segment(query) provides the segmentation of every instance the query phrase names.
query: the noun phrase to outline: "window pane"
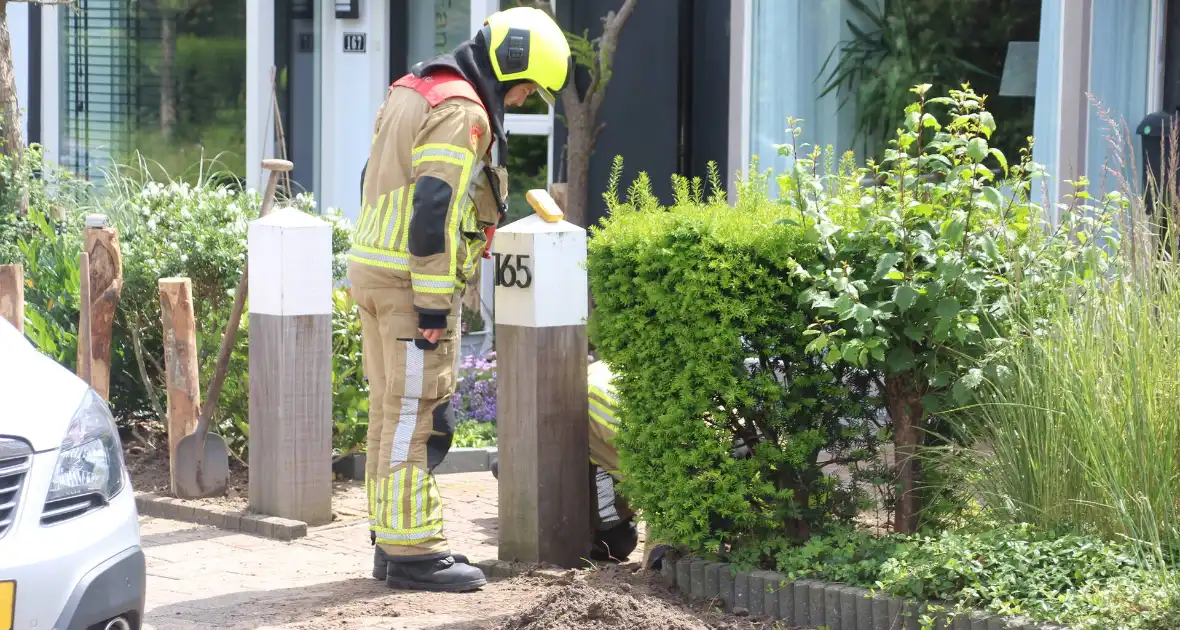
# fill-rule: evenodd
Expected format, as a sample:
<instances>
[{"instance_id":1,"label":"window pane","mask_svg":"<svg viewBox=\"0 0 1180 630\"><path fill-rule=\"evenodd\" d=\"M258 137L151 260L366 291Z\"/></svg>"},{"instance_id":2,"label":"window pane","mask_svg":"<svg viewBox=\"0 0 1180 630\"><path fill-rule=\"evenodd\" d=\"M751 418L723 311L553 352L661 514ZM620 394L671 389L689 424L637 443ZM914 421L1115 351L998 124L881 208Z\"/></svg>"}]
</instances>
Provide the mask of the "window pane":
<instances>
[{"instance_id":1,"label":"window pane","mask_svg":"<svg viewBox=\"0 0 1180 630\"><path fill-rule=\"evenodd\" d=\"M415 0L409 4L408 53L410 66L437 55L450 52L460 43L470 37L470 20L471 0Z\"/></svg>"},{"instance_id":2,"label":"window pane","mask_svg":"<svg viewBox=\"0 0 1180 630\"><path fill-rule=\"evenodd\" d=\"M198 172L190 168L202 159L218 161L213 168L244 177L246 48L245 4L237 0L144 0L130 4L125 0L76 0L70 10L62 11L64 88L61 146L63 163L94 179L102 176L100 170L117 163L136 164L138 150L155 173L195 180Z\"/></svg>"},{"instance_id":3,"label":"window pane","mask_svg":"<svg viewBox=\"0 0 1180 630\"><path fill-rule=\"evenodd\" d=\"M1128 130L1134 130L1148 112L1147 89L1152 63L1150 56L1151 24L1151 0L1096 0L1092 7L1092 14L1089 89L1098 103L1088 107L1089 137L1086 172L1092 186L1090 193L1098 197L1120 189L1112 170L1133 182L1140 178L1143 166L1139 156L1134 156L1139 172L1129 172L1130 163L1120 167L1118 153L1127 154L1139 141L1134 137L1127 138ZM1120 147L1116 150L1110 146L1110 137L1116 132L1121 135ZM1114 129L1099 114L1099 108L1108 111L1107 115L1118 128ZM1061 179L1070 176L1062 172Z\"/></svg>"}]
</instances>

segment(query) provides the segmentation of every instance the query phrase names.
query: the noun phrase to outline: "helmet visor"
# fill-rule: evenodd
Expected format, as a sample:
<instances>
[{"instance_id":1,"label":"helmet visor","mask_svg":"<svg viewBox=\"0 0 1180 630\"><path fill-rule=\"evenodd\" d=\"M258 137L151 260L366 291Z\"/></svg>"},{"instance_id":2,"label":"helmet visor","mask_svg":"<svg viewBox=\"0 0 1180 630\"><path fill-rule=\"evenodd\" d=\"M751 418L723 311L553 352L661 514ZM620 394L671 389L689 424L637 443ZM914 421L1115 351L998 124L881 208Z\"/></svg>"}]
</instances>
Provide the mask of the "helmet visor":
<instances>
[{"instance_id":1,"label":"helmet visor","mask_svg":"<svg viewBox=\"0 0 1180 630\"><path fill-rule=\"evenodd\" d=\"M547 89L537 84L535 91L550 107L555 107L555 97L553 93Z\"/></svg>"}]
</instances>

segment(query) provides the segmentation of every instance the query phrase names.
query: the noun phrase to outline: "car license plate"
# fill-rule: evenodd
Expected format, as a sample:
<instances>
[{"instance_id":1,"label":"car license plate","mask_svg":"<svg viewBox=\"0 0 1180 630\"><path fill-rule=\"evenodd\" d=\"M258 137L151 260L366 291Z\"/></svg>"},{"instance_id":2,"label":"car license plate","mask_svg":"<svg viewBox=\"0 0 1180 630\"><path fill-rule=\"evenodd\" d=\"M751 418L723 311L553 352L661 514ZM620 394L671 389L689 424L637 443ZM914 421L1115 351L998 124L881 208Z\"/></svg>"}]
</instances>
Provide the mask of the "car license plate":
<instances>
[{"instance_id":1,"label":"car license plate","mask_svg":"<svg viewBox=\"0 0 1180 630\"><path fill-rule=\"evenodd\" d=\"M16 587L16 581L0 581L0 630L13 630Z\"/></svg>"}]
</instances>

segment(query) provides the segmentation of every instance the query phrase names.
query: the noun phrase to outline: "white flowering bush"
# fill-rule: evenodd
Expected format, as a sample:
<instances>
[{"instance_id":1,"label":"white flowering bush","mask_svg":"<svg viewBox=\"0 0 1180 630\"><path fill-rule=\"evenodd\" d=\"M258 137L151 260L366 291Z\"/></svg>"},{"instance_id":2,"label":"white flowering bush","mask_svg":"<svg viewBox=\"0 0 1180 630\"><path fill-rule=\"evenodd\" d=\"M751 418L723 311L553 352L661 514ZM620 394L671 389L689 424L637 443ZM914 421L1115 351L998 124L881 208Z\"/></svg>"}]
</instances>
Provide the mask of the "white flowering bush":
<instances>
[{"instance_id":1,"label":"white flowering bush","mask_svg":"<svg viewBox=\"0 0 1180 630\"><path fill-rule=\"evenodd\" d=\"M236 289L245 267L248 223L259 216L261 196L256 190L240 191L211 183L195 185L183 182L134 182L117 179L97 201L98 211L108 215L119 230L124 271L124 282L112 360L111 399L123 420L153 425L147 429L162 429L154 419L162 416L165 399L161 321L158 279L168 277L186 277L191 280L197 329L201 385L204 390L213 376L223 332L228 322ZM235 453L244 458L248 425L248 318L243 316L214 422ZM348 225L331 209L319 216L333 224L336 280L344 278L344 257L349 241ZM277 200L276 205L288 205L309 213L315 213L315 200L309 195L301 194L293 198Z\"/></svg>"}]
</instances>

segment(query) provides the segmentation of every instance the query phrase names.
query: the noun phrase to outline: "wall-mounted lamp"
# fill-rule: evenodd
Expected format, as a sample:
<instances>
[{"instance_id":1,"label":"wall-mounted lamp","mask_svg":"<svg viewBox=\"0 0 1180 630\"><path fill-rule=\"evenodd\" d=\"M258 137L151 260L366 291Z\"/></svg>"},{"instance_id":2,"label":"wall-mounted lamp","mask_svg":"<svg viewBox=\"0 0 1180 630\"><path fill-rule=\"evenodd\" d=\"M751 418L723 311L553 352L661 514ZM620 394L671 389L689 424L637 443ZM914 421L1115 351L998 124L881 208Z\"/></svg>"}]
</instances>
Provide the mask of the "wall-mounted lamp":
<instances>
[{"instance_id":1,"label":"wall-mounted lamp","mask_svg":"<svg viewBox=\"0 0 1180 630\"><path fill-rule=\"evenodd\" d=\"M359 4L360 0L335 0L335 15L337 19L359 19Z\"/></svg>"}]
</instances>

